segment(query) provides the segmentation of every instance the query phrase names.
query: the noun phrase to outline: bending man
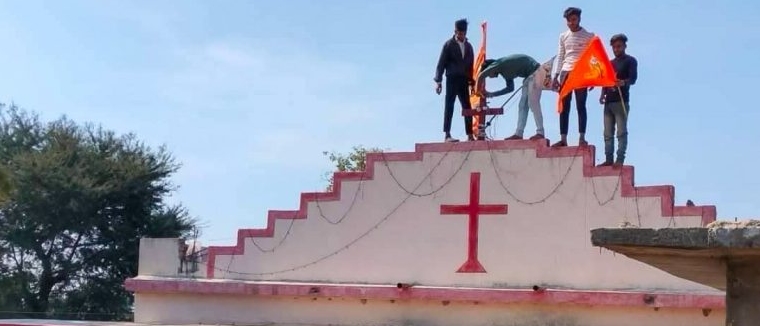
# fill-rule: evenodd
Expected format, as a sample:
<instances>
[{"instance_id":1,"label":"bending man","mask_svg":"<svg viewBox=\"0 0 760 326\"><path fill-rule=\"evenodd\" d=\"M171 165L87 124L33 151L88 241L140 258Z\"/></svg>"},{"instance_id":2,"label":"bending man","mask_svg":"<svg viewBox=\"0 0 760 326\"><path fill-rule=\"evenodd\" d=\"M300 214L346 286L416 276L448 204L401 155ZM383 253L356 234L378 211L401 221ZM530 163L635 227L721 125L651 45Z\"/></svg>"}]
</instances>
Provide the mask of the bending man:
<instances>
[{"instance_id":1,"label":"bending man","mask_svg":"<svg viewBox=\"0 0 760 326\"><path fill-rule=\"evenodd\" d=\"M544 139L544 131L543 120L540 102L543 81L546 75L545 71L537 61L528 55L520 54L514 54L495 60L491 59L485 60L478 76L479 84L487 77L494 78L500 75L506 80L506 87L493 93L485 91L484 95L489 98L506 94L514 91L514 79L518 77L524 78L522 84L522 90L519 106L516 132L513 136L506 138L506 140L516 140L523 139L524 130L527 122L528 108L532 111L536 126L536 134L530 138L531 140Z\"/></svg>"}]
</instances>

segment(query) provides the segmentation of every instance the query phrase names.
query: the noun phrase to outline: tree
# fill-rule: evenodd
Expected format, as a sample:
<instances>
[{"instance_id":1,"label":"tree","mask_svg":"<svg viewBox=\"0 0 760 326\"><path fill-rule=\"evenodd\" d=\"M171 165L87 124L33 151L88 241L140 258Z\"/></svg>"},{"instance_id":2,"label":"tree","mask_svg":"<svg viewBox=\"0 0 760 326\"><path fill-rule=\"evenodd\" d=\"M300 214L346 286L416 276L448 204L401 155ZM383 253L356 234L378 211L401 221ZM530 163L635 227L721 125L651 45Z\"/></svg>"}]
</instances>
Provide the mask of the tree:
<instances>
[{"instance_id":1,"label":"tree","mask_svg":"<svg viewBox=\"0 0 760 326\"><path fill-rule=\"evenodd\" d=\"M80 125L64 117L49 123L42 123L37 116L13 106L4 111L0 105L0 162L10 175L14 187L8 199L0 208L0 311L28 312L20 315L0 314L0 318L31 317L82 318L108 320L129 320L132 296L122 288L124 280L136 275L140 237L180 237L192 231L196 223L182 206L168 206L163 199L176 189L168 179L180 168L164 147L153 150L137 140L134 134L121 135L90 124Z\"/></svg>"},{"instance_id":2,"label":"tree","mask_svg":"<svg viewBox=\"0 0 760 326\"><path fill-rule=\"evenodd\" d=\"M0 167L0 205L7 200L9 195L11 191L11 183L8 171L1 166Z\"/></svg>"},{"instance_id":3,"label":"tree","mask_svg":"<svg viewBox=\"0 0 760 326\"><path fill-rule=\"evenodd\" d=\"M324 151L323 155L327 156L330 161L336 166L336 171L341 172L345 172L364 171L366 168L366 155L369 153L379 153L383 151L382 149L374 147L366 148L361 145L353 147L351 153L345 154ZM328 183L327 190L331 192L334 182L333 177L333 173L327 173Z\"/></svg>"}]
</instances>

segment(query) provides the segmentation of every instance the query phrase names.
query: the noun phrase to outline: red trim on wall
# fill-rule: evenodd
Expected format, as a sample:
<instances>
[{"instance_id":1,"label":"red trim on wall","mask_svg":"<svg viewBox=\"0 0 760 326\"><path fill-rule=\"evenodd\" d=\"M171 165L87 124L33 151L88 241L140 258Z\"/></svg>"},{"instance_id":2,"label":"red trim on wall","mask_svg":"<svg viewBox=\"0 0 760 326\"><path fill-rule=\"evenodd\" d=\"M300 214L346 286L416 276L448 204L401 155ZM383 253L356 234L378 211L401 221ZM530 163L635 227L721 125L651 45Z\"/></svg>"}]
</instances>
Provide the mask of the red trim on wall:
<instances>
[{"instance_id":1,"label":"red trim on wall","mask_svg":"<svg viewBox=\"0 0 760 326\"><path fill-rule=\"evenodd\" d=\"M656 307L715 309L725 309L724 294L703 294L627 291L564 290L544 289L514 289L430 287L398 285L351 285L308 283L217 281L189 280L152 280L128 279L125 284L127 289L137 293L235 295L341 298L386 300L428 300L488 303L518 303L567 304L599 306Z\"/></svg>"},{"instance_id":2,"label":"red trim on wall","mask_svg":"<svg viewBox=\"0 0 760 326\"><path fill-rule=\"evenodd\" d=\"M210 246L208 249L207 278L214 278L216 255L243 255L245 238L270 237L274 235L275 219L303 219L307 217L308 202L340 201L341 185L346 181L373 180L375 162L408 161L421 161L425 152L452 152L535 149L537 158L552 158L581 156L583 160L583 175L587 177L608 176L619 176L621 180L621 196L626 197L660 197L662 216L667 218L683 216L702 216L702 224L706 225L716 220L717 211L715 206L711 205L687 207L674 205L675 187L668 185L634 187L634 166L624 166L619 169L595 166L595 146L550 148L547 140L539 141L521 140L523 141L484 141L449 143L437 143L417 144L414 152L404 152L368 153L366 161L366 170L361 172L335 172L332 192L313 192L301 194L299 210L269 210L266 228L248 229L239 229L237 235L237 243L233 246Z\"/></svg>"}]
</instances>

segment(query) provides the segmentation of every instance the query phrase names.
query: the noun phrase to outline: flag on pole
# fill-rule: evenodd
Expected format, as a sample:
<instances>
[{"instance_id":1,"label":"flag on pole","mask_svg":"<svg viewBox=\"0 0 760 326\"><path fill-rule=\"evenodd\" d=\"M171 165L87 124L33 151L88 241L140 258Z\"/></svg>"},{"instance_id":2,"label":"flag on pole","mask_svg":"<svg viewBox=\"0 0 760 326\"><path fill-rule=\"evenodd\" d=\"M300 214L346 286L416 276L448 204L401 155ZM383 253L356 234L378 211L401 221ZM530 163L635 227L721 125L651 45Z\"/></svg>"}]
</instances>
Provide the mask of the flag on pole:
<instances>
[{"instance_id":1,"label":"flag on pole","mask_svg":"<svg viewBox=\"0 0 760 326\"><path fill-rule=\"evenodd\" d=\"M486 40L487 22L484 21L481 25L482 35L480 47L477 55L474 61L473 72L473 77L476 81L474 93L470 95L470 100L471 108L474 109L485 105L485 98L479 94L485 93L481 91L485 90L485 80L483 80L482 84L479 84L476 77L479 74L482 63L486 60ZM485 121L485 114L479 114L477 115L473 115L472 124L473 135L479 135L479 125Z\"/></svg>"},{"instance_id":2,"label":"flag on pole","mask_svg":"<svg viewBox=\"0 0 760 326\"><path fill-rule=\"evenodd\" d=\"M556 58L556 55L546 61L541 65L541 69L544 69L544 79L542 82L542 90L554 90L553 85L552 73L553 69L553 64Z\"/></svg>"},{"instance_id":3,"label":"flag on pole","mask_svg":"<svg viewBox=\"0 0 760 326\"><path fill-rule=\"evenodd\" d=\"M616 78L615 72L599 37L595 35L577 61L573 70L569 72L565 81L559 91L558 104L558 113L562 113L562 99L574 89L591 87L595 86L604 87L615 86Z\"/></svg>"}]
</instances>

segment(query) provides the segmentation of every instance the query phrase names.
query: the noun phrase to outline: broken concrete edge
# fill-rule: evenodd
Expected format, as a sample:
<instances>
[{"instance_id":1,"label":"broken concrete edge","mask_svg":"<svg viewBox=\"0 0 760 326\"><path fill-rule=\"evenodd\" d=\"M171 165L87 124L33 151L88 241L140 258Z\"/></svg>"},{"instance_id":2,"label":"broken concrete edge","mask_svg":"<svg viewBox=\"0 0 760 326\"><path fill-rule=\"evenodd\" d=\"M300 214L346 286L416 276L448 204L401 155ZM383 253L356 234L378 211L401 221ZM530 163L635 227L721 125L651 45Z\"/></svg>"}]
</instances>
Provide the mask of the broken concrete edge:
<instances>
[{"instance_id":1,"label":"broken concrete edge","mask_svg":"<svg viewBox=\"0 0 760 326\"><path fill-rule=\"evenodd\" d=\"M705 227L679 228L663 228L659 229L630 227L620 228L600 228L591 230L591 241L593 245L598 247L621 246L658 247L688 249L712 249L716 248L733 249L741 249L760 248L760 219L734 222L728 221L716 221Z\"/></svg>"}]
</instances>

